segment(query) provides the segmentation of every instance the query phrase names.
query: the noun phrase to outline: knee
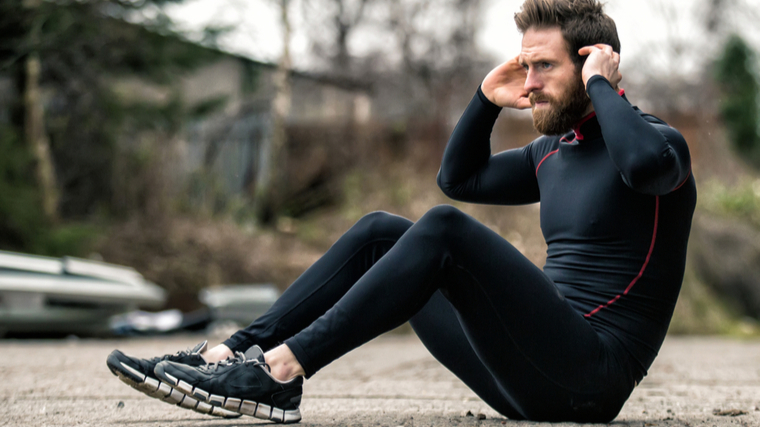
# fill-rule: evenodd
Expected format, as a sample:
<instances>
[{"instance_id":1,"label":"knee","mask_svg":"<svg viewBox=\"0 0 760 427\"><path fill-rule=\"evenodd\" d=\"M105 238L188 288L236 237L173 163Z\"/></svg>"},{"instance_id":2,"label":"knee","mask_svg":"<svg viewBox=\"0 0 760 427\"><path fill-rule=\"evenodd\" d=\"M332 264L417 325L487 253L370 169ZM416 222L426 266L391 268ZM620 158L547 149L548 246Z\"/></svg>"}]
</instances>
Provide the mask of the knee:
<instances>
[{"instance_id":1,"label":"knee","mask_svg":"<svg viewBox=\"0 0 760 427\"><path fill-rule=\"evenodd\" d=\"M381 211L375 211L364 216L354 225L353 230L367 240L384 239L390 239L397 240L411 227L413 223L407 219L400 216Z\"/></svg>"},{"instance_id":2,"label":"knee","mask_svg":"<svg viewBox=\"0 0 760 427\"><path fill-rule=\"evenodd\" d=\"M448 205L439 205L429 210L419 221L419 225L431 230L439 235L457 228L461 224L463 219L467 218L467 215L455 207Z\"/></svg>"}]
</instances>

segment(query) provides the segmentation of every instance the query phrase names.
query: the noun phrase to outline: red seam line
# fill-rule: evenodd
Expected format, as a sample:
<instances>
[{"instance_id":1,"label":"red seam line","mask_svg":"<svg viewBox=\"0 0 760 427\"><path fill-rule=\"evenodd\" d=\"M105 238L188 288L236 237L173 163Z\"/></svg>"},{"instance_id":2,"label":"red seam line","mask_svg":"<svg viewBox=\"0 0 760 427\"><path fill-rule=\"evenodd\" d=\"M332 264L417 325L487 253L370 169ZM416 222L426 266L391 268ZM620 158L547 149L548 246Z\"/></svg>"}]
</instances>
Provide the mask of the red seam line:
<instances>
[{"instance_id":1,"label":"red seam line","mask_svg":"<svg viewBox=\"0 0 760 427\"><path fill-rule=\"evenodd\" d=\"M557 153L559 150L560 149L555 149L557 150L552 151L545 156L543 158L539 163L537 167L536 168L536 175L537 177L538 170L543 162L550 156L553 154Z\"/></svg>"},{"instance_id":2,"label":"red seam line","mask_svg":"<svg viewBox=\"0 0 760 427\"><path fill-rule=\"evenodd\" d=\"M630 290L642 276L650 260L655 244L658 226L659 206L659 196L656 196L655 202L656 200L654 223L654 228L649 250L644 263L637 276L629 284L622 294L619 294L605 304L599 306L590 312L584 315L584 317L590 317L604 308L607 308L621 298L622 296L627 295Z\"/></svg>"},{"instance_id":3,"label":"red seam line","mask_svg":"<svg viewBox=\"0 0 760 427\"><path fill-rule=\"evenodd\" d=\"M574 132L577 140L583 140L584 138L580 131L580 127L586 122L592 118L596 116L596 113L597 112L593 111L583 118L577 123L573 129Z\"/></svg>"},{"instance_id":4,"label":"red seam line","mask_svg":"<svg viewBox=\"0 0 760 427\"><path fill-rule=\"evenodd\" d=\"M682 183L681 183L673 190L671 191L675 191L679 189L686 183L689 178L691 174L691 168L688 173L686 178L684 179Z\"/></svg>"}]
</instances>

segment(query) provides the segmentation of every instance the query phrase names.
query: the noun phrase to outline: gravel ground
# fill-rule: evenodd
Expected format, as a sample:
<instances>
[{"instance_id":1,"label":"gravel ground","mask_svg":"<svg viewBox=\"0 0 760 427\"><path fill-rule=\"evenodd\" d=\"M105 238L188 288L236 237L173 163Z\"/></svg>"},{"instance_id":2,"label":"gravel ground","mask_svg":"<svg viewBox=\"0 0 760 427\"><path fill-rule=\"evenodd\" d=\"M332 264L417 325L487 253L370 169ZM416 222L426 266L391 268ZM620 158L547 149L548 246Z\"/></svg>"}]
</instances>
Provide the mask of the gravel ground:
<instances>
[{"instance_id":1,"label":"gravel ground","mask_svg":"<svg viewBox=\"0 0 760 427\"><path fill-rule=\"evenodd\" d=\"M149 398L124 385L106 369L105 358L115 347L137 356L147 357L187 348L201 339L195 336L142 339L112 340L0 341L0 426L124 426L243 426L272 424L248 417L228 421L202 415ZM517 427L542 425L579 426L571 423L554 424L509 421L490 409L457 379L431 357L414 335L387 335L377 339L330 365L306 383L301 411L303 416L302 426L510 426ZM655 426L760 426L760 341L743 341L710 337L689 338L669 337L648 376L636 390L613 425L650 427Z\"/></svg>"}]
</instances>

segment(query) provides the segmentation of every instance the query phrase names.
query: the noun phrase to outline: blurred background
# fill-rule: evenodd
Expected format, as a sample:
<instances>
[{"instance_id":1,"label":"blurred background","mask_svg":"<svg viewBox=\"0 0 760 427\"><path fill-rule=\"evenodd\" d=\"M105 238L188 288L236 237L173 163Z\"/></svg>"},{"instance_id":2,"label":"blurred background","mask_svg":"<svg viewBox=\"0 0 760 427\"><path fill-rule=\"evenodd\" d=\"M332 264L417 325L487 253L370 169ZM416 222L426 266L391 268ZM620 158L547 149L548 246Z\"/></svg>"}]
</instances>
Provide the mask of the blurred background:
<instances>
[{"instance_id":1,"label":"blurred background","mask_svg":"<svg viewBox=\"0 0 760 427\"><path fill-rule=\"evenodd\" d=\"M539 227L538 206L502 207L464 205L447 199L435 185L435 175L449 134L488 70L519 53L521 39L512 20L522 0L5 0L0 4L0 250L0 299L0 335L43 330L80 333L60 320L79 316L79 324L95 321L80 313L99 309L100 318L143 307L182 317L184 324L193 323L192 313L214 312L213 301L244 299L245 288L223 288L232 284L269 284L259 302L283 290L361 216L375 210L386 210L415 220L436 204L451 203L487 224L541 266L546 250ZM760 111L758 107L760 4L750 0L655 0L644 2L609 0L606 12L617 21L622 45L622 84L631 102L681 130L690 145L699 198L690 244L687 271L670 333L760 335ZM530 113L504 110L493 133L493 152L524 145L539 135L532 129ZM130 286L114 297L114 286ZM63 317L43 317L57 309Z\"/></svg>"}]
</instances>

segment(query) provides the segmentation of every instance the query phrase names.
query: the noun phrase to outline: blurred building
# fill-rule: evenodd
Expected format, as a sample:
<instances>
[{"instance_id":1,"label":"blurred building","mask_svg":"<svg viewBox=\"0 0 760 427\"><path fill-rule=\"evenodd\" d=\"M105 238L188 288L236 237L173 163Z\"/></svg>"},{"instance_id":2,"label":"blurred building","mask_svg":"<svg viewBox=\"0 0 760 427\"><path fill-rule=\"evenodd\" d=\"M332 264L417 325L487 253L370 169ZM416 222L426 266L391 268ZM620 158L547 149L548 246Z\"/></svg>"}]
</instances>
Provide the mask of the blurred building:
<instances>
[{"instance_id":1,"label":"blurred building","mask_svg":"<svg viewBox=\"0 0 760 427\"><path fill-rule=\"evenodd\" d=\"M213 186L216 197L227 198L246 194L251 191L263 170L273 133L273 102L277 93L273 81L278 66L204 47L219 53L216 59L179 78L171 85L179 85L183 103L198 106L208 105L210 111L192 118L179 139L174 141L169 182L176 191ZM291 72L292 102L286 121L288 144L289 193L294 195L324 184L347 160L350 151L356 149L357 129L369 121L373 108L368 86L353 81L299 72ZM125 98L166 102L177 87L155 85L136 78L124 78L113 82L115 90ZM190 43L177 38L175 43Z\"/></svg>"},{"instance_id":2,"label":"blurred building","mask_svg":"<svg viewBox=\"0 0 760 427\"><path fill-rule=\"evenodd\" d=\"M116 136L120 154L150 152L159 159L160 179L161 198L183 194L190 197L190 204L215 204L203 199L228 200L251 192L264 169L273 134L273 103L276 93L273 81L277 65L253 60L189 41L173 34L158 34L138 25L102 16L109 34L103 50L118 48L118 44L137 46L154 42L156 37L163 37L161 48L167 52L178 51L204 58L202 65L189 67L161 83L119 70L115 75L103 74L118 101L127 105L150 104L164 106L179 100L183 106L183 129L172 133L129 131ZM358 127L368 122L373 109L368 86L353 81L300 72L291 72L292 102L286 121L288 137L287 167L289 174L287 193L295 195L321 186L339 169L346 164L349 151L354 149ZM0 124L14 122L13 111L24 97L16 78L0 71ZM143 185L132 167L117 155L115 160L126 164L115 166L115 198L129 198L130 189ZM69 108L61 99L65 82L47 82L44 77L41 83L43 102L50 118ZM116 208L135 205L130 201L116 201ZM99 201L91 197L76 203L86 205ZM161 61L165 58L142 57L136 61ZM125 64L124 70L129 70L132 64Z\"/></svg>"}]
</instances>

